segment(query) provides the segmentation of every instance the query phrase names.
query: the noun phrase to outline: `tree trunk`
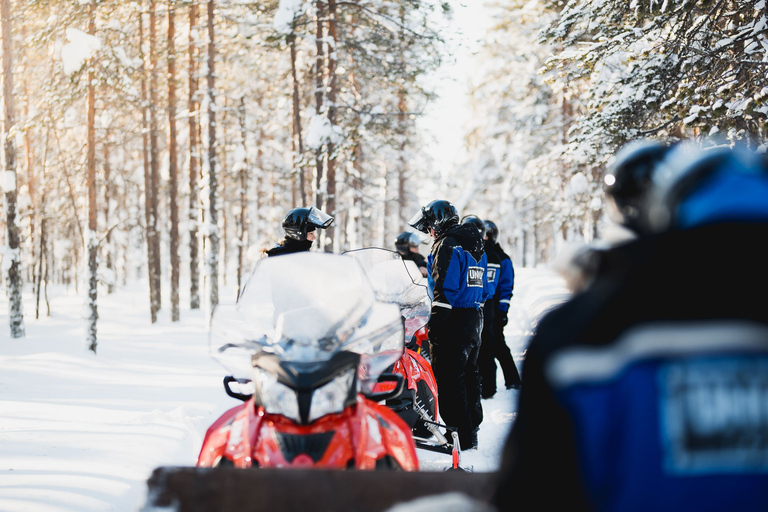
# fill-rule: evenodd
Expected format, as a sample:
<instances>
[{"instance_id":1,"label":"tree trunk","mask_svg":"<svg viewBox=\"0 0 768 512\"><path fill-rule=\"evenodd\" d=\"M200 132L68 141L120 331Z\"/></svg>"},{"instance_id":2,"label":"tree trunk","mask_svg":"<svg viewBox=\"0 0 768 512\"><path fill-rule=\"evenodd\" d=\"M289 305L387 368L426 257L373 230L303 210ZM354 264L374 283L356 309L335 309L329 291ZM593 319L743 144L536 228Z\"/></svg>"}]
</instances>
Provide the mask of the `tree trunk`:
<instances>
[{"instance_id":1,"label":"tree trunk","mask_svg":"<svg viewBox=\"0 0 768 512\"><path fill-rule=\"evenodd\" d=\"M98 269L98 258L99 241L97 233L97 199L96 176L95 135L95 79L92 59L88 64L87 103L87 164L88 212L88 234L87 238L89 279L88 296L89 311L87 336L88 348L95 353L97 349L97 322L98 318L97 301ZM88 6L88 33L93 36L95 32L95 3L91 2Z\"/></svg>"},{"instance_id":2,"label":"tree trunk","mask_svg":"<svg viewBox=\"0 0 768 512\"><path fill-rule=\"evenodd\" d=\"M151 306L155 314L161 309L161 280L160 235L158 231L159 201L159 167L160 161L158 141L157 98L157 46L156 23L156 0L150 0L149 25L149 58L150 62L149 85L149 117L150 161L150 219L151 223L148 227L148 234L153 246L153 258L149 276L154 282L154 293Z\"/></svg>"},{"instance_id":3,"label":"tree trunk","mask_svg":"<svg viewBox=\"0 0 768 512\"><path fill-rule=\"evenodd\" d=\"M335 126L337 110L336 99L338 86L336 73L337 65L336 49L338 45L337 37L336 0L328 0L328 31L330 38L333 42L333 46L329 48L328 71L329 82L328 93L328 108L327 115L331 127ZM336 200L336 148L334 142L329 142L327 149L327 171L326 202L325 207L328 214L335 217L337 205ZM336 238L336 228L342 229L341 225L332 225L326 231L326 239L325 252L334 252L334 242Z\"/></svg>"},{"instance_id":4,"label":"tree trunk","mask_svg":"<svg viewBox=\"0 0 768 512\"><path fill-rule=\"evenodd\" d=\"M315 71L315 105L316 115L321 116L324 111L325 82L324 79L324 33L322 15L323 17L323 2L318 0L316 3L316 48ZM315 149L315 204L318 209L323 209L324 195L322 191L323 170L323 162L324 158L322 144Z\"/></svg>"},{"instance_id":5,"label":"tree trunk","mask_svg":"<svg viewBox=\"0 0 768 512\"><path fill-rule=\"evenodd\" d=\"M154 255L155 249L153 236L151 232L152 220L152 187L149 152L149 121L147 71L145 67L145 56L143 50L144 45L143 12L139 15L139 53L141 61L142 131L142 144L144 179L146 241L147 245L147 261L151 322L155 323L157 319L157 310L155 306L155 281L152 277L154 262Z\"/></svg>"},{"instance_id":6,"label":"tree trunk","mask_svg":"<svg viewBox=\"0 0 768 512\"><path fill-rule=\"evenodd\" d=\"M200 162L200 145L199 141L200 121L200 107L198 95L198 61L199 51L197 38L198 8L197 2L192 2L189 8L189 44L188 48L189 62L189 92L188 99L189 121L189 226L190 272L190 309L199 309L200 305L199 284L199 250L198 227L200 212L199 184Z\"/></svg>"},{"instance_id":7,"label":"tree trunk","mask_svg":"<svg viewBox=\"0 0 768 512\"><path fill-rule=\"evenodd\" d=\"M171 321L176 322L180 320L179 301L179 281L180 269L179 246L179 224L178 191L177 146L176 111L176 88L175 49L174 45L175 33L175 0L169 0L168 11L168 110L169 136L168 144L169 156L169 196L171 224L170 229L171 295Z\"/></svg>"},{"instance_id":8,"label":"tree trunk","mask_svg":"<svg viewBox=\"0 0 768 512\"><path fill-rule=\"evenodd\" d=\"M248 168L247 151L247 134L246 117L245 96L240 99L239 117L240 127L241 150L243 155L243 160L235 164L240 166L238 170L240 208L239 217L237 225L238 231L237 235L238 243L237 293L238 298L242 290L242 279L245 272L246 260L246 254L248 230Z\"/></svg>"},{"instance_id":9,"label":"tree trunk","mask_svg":"<svg viewBox=\"0 0 768 512\"><path fill-rule=\"evenodd\" d=\"M301 127L299 86L296 65L297 54L295 42L295 35L291 35L289 40L291 60L291 69L293 85L293 92L292 96L293 104L293 135L292 140L293 166L294 172L297 172L299 177L299 193L302 206L307 204L305 177L303 163L303 145ZM292 200L294 208L298 205L296 195L294 192Z\"/></svg>"},{"instance_id":10,"label":"tree trunk","mask_svg":"<svg viewBox=\"0 0 768 512\"><path fill-rule=\"evenodd\" d=\"M408 172L406 154L408 130L407 105L407 94L404 82L398 92L398 126L397 131L399 135L398 160L398 208L397 219L399 224L398 229L406 225L408 219L407 206L407 182ZM406 69L406 58L404 54L404 28L401 28L400 37L401 41L400 50L400 59L402 69ZM401 3L400 12L400 17L401 27L405 27L405 8Z\"/></svg>"},{"instance_id":11,"label":"tree trunk","mask_svg":"<svg viewBox=\"0 0 768 512\"><path fill-rule=\"evenodd\" d=\"M40 252L38 258L38 267L36 287L36 295L35 318L39 319L39 309L43 275L43 268L45 256L46 234L46 220L45 216L42 216L40 224ZM42 201L46 200L45 194L43 194Z\"/></svg>"},{"instance_id":12,"label":"tree trunk","mask_svg":"<svg viewBox=\"0 0 768 512\"><path fill-rule=\"evenodd\" d=\"M208 108L208 129L209 137L208 141L209 181L209 237L210 241L209 258L210 292L210 305L212 310L218 303L218 281L219 245L218 222L218 188L216 142L216 108L215 71L214 67L215 59L214 14L214 0L208 0L207 5L208 51L208 68L207 83L209 99Z\"/></svg>"},{"instance_id":13,"label":"tree trunk","mask_svg":"<svg viewBox=\"0 0 768 512\"><path fill-rule=\"evenodd\" d=\"M19 248L20 243L19 228L16 222L17 196L16 155L15 137L11 134L15 121L15 108L13 95L12 56L12 36L11 21L12 17L10 0L1 0L0 4L2 21L3 74L3 97L4 115L3 132L5 163L4 183L5 195L5 207L8 250L4 258L10 258L12 264L2 263L8 269L7 280L9 304L9 320L11 338L20 338L25 336L22 301L22 285Z\"/></svg>"},{"instance_id":14,"label":"tree trunk","mask_svg":"<svg viewBox=\"0 0 768 512\"><path fill-rule=\"evenodd\" d=\"M104 236L105 250L105 265L111 275L107 283L107 293L110 294L114 293L114 285L116 274L114 266L113 248L111 241L110 216L110 204L111 186L110 179L111 169L110 165L109 142L109 134L107 133L104 138L103 145L104 167L104 203L103 207L104 223L107 230Z\"/></svg>"}]
</instances>

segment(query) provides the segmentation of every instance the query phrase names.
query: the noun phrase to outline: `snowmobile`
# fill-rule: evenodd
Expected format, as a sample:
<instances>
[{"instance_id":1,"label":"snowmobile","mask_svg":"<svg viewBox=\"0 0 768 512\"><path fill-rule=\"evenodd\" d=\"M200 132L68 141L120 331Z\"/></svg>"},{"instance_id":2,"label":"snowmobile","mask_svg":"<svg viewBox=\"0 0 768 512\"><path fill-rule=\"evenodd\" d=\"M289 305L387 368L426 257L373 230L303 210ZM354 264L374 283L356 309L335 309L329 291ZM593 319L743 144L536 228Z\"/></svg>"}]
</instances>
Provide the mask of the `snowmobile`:
<instances>
[{"instance_id":1,"label":"snowmobile","mask_svg":"<svg viewBox=\"0 0 768 512\"><path fill-rule=\"evenodd\" d=\"M403 327L398 306L379 301L361 266L351 258L319 253L301 253L260 260L235 305L217 307L211 319L210 342L214 357L231 373L223 380L227 394L244 402L226 412L207 430L197 462L197 467L276 468L381 469L418 470L418 462L409 426L390 408L377 403L401 395L405 381L402 374L384 374L385 370L401 358L404 351ZM375 391L378 380L392 383L391 389Z\"/></svg>"},{"instance_id":2,"label":"snowmobile","mask_svg":"<svg viewBox=\"0 0 768 512\"><path fill-rule=\"evenodd\" d=\"M426 341L426 324L429 318L431 304L426 287L417 283L421 275L413 262L403 260L397 252L379 248L366 248L343 253L358 260L370 280L379 301L398 305L405 330L405 339L409 341L402 356L387 372L403 376L406 384L402 392L386 401L386 405L393 409L411 428L417 448L448 454L452 456L452 469L459 469L460 451L456 430L437 422L439 411L437 385L430 363L420 352L429 345ZM376 392L394 391L395 384L391 382L378 382L375 388Z\"/></svg>"}]
</instances>

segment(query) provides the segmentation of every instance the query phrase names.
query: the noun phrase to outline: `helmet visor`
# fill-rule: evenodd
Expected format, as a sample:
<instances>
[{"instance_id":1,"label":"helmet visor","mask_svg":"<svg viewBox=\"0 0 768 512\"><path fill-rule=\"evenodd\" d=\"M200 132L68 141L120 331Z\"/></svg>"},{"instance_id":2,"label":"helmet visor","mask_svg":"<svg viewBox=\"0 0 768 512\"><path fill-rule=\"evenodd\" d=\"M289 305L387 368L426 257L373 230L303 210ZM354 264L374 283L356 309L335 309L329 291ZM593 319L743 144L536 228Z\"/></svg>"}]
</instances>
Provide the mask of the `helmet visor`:
<instances>
[{"instance_id":1,"label":"helmet visor","mask_svg":"<svg viewBox=\"0 0 768 512\"><path fill-rule=\"evenodd\" d=\"M423 208L409 220L408 225L421 232L425 233L429 233L429 229L431 226L427 216L425 208Z\"/></svg>"},{"instance_id":2,"label":"helmet visor","mask_svg":"<svg viewBox=\"0 0 768 512\"><path fill-rule=\"evenodd\" d=\"M307 222L308 226L314 226L317 228L325 229L329 227L333 222L334 218L320 210L314 207L311 207L308 215Z\"/></svg>"}]
</instances>

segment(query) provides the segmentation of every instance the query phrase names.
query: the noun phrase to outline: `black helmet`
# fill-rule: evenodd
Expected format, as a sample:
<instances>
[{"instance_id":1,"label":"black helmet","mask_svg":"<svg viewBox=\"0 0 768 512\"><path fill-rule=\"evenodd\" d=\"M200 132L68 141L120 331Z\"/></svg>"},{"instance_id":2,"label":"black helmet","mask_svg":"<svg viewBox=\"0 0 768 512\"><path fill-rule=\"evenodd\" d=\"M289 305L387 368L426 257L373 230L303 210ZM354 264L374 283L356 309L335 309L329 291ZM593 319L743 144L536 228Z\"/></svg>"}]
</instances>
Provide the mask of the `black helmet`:
<instances>
[{"instance_id":1,"label":"black helmet","mask_svg":"<svg viewBox=\"0 0 768 512\"><path fill-rule=\"evenodd\" d=\"M449 202L445 200L434 200L420 210L408 223L412 227L424 233L429 233L430 228L435 230L438 235L445 231L448 228L459 223L459 216L455 207Z\"/></svg>"},{"instance_id":2,"label":"black helmet","mask_svg":"<svg viewBox=\"0 0 768 512\"><path fill-rule=\"evenodd\" d=\"M305 241L308 233L318 228L325 229L331 225L335 219L314 207L301 207L290 210L286 215L283 221L282 225L286 238L301 241Z\"/></svg>"},{"instance_id":3,"label":"black helmet","mask_svg":"<svg viewBox=\"0 0 768 512\"><path fill-rule=\"evenodd\" d=\"M653 183L653 174L656 167L664 159L670 148L659 141L649 140L637 140L622 147L616 154L613 160L609 165L604 179L606 186L605 190L609 217L615 222L638 234L648 234L650 230L647 218L647 207L648 195Z\"/></svg>"},{"instance_id":4,"label":"black helmet","mask_svg":"<svg viewBox=\"0 0 768 512\"><path fill-rule=\"evenodd\" d=\"M486 235L488 239L491 243L496 243L498 238L499 232L497 225L491 220L485 219L484 222L486 230Z\"/></svg>"},{"instance_id":5,"label":"black helmet","mask_svg":"<svg viewBox=\"0 0 768 512\"><path fill-rule=\"evenodd\" d=\"M485 239L487 229L482 219L475 215L465 215L461 220L461 225L467 224L471 225L479 231L481 238Z\"/></svg>"},{"instance_id":6,"label":"black helmet","mask_svg":"<svg viewBox=\"0 0 768 512\"><path fill-rule=\"evenodd\" d=\"M692 143L676 147L663 162L655 176L654 194L651 198L649 217L655 232L661 232L676 229L685 229L716 222L731 222L768 221L768 173L764 156L742 147L721 147L703 150Z\"/></svg>"},{"instance_id":7,"label":"black helmet","mask_svg":"<svg viewBox=\"0 0 768 512\"><path fill-rule=\"evenodd\" d=\"M397 236L394 243L396 248L399 252L407 253L409 251L409 247L418 247L422 241L420 237L415 233L411 232L403 232Z\"/></svg>"}]
</instances>

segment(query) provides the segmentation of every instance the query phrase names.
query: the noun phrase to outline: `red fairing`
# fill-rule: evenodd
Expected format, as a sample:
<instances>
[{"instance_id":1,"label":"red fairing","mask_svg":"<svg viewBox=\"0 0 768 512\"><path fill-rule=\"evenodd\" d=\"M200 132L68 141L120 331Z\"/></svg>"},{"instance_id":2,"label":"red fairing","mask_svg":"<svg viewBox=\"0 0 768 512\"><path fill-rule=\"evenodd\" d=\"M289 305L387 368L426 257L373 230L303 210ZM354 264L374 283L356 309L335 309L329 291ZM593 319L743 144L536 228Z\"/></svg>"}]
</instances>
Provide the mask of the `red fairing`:
<instances>
[{"instance_id":1,"label":"red fairing","mask_svg":"<svg viewBox=\"0 0 768 512\"><path fill-rule=\"evenodd\" d=\"M406 349L406 351L420 371L419 376L420 377L414 380L424 380L435 398L438 396L437 385L431 365L424 357L417 353ZM439 414L438 407L438 402L436 398L434 406L435 406L435 418L437 418ZM415 387L410 389L416 389Z\"/></svg>"},{"instance_id":2,"label":"red fairing","mask_svg":"<svg viewBox=\"0 0 768 512\"><path fill-rule=\"evenodd\" d=\"M299 425L282 416L266 414L261 407L255 407L252 400L230 410L211 427L206 435L198 462L198 467L212 467L218 464L221 457L231 460L235 467L247 468L255 465L259 467L306 467L375 469L377 460L387 456L392 457L403 470L412 471L418 470L418 462L412 437L408 428L397 415L385 407L359 396L356 404L337 414L330 414L308 425ZM285 453L287 440L301 440L311 438L330 439L322 453Z\"/></svg>"}]
</instances>

